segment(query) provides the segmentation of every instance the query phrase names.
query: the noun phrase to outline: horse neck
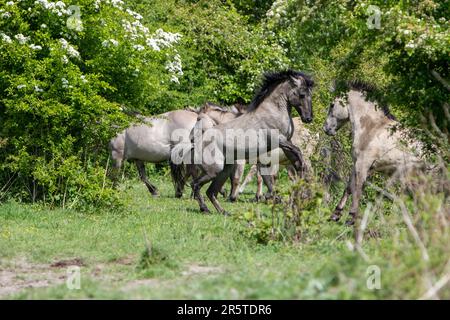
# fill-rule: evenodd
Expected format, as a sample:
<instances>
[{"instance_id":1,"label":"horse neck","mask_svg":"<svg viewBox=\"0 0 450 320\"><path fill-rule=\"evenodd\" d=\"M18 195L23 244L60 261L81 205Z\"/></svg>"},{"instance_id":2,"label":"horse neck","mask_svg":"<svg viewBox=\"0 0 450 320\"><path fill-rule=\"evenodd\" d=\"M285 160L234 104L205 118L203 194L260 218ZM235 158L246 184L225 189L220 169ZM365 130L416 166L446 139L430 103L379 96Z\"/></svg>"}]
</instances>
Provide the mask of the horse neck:
<instances>
[{"instance_id":1,"label":"horse neck","mask_svg":"<svg viewBox=\"0 0 450 320\"><path fill-rule=\"evenodd\" d=\"M386 117L384 113L381 109L376 107L375 103L370 101L366 101L364 94L358 91L350 91L348 95L349 116L351 124L352 130L353 139L357 138L364 129L363 124L364 122L369 121L372 123L377 123L386 122Z\"/></svg>"},{"instance_id":2,"label":"horse neck","mask_svg":"<svg viewBox=\"0 0 450 320\"><path fill-rule=\"evenodd\" d=\"M259 116L264 119L267 119L265 125L272 129L278 129L280 133L289 139L292 135L293 131L293 125L291 113L291 108L288 103L285 92L286 92L286 83L282 83L275 88L272 92L253 112L254 116Z\"/></svg>"}]
</instances>

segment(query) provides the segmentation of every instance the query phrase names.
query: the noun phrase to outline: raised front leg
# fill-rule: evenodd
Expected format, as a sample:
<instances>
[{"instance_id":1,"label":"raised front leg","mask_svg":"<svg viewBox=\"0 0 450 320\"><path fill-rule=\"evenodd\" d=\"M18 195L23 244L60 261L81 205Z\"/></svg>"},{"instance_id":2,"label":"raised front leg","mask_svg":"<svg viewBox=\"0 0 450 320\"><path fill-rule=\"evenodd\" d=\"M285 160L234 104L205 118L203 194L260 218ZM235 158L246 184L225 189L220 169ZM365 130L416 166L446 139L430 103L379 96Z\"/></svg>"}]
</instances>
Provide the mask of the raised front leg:
<instances>
[{"instance_id":1,"label":"raised front leg","mask_svg":"<svg viewBox=\"0 0 450 320\"><path fill-rule=\"evenodd\" d=\"M146 186L151 194L154 196L157 196L158 194L157 188L149 182L145 170L145 166L144 162L140 161L141 160L136 160L135 162L141 181L143 181Z\"/></svg>"},{"instance_id":2,"label":"raised front leg","mask_svg":"<svg viewBox=\"0 0 450 320\"><path fill-rule=\"evenodd\" d=\"M292 164L297 172L299 173L300 177L303 177L307 170L303 156L299 148L289 141L283 136L280 136L279 141L279 147L282 149L286 156Z\"/></svg>"}]
</instances>

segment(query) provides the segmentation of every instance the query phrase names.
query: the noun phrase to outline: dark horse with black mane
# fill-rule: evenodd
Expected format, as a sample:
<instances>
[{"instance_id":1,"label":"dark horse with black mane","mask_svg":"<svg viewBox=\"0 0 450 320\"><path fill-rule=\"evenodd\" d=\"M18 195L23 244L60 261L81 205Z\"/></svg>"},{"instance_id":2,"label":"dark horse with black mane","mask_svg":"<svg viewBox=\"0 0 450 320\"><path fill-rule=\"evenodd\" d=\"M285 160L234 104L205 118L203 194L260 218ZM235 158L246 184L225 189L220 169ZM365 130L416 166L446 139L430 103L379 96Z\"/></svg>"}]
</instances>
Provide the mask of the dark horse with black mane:
<instances>
[{"instance_id":1,"label":"dark horse with black mane","mask_svg":"<svg viewBox=\"0 0 450 320\"><path fill-rule=\"evenodd\" d=\"M179 163L183 162L189 166L197 166L203 174L193 180L192 185L194 196L198 201L202 212L210 212L200 193L201 187L207 183L213 181L205 192L219 213L227 214L217 201L217 195L235 165L235 161L244 159L254 161L271 150L280 147L299 172L303 167L303 158L299 149L289 141L293 133L293 126L291 112L292 106L296 109L305 123L309 123L313 120L312 103L312 90L314 83L312 79L304 73L292 70L283 71L265 74L263 84L249 106L246 113L231 121L217 125L205 132L200 140L184 150L189 150L181 155L172 153L172 161Z\"/></svg>"}]
</instances>

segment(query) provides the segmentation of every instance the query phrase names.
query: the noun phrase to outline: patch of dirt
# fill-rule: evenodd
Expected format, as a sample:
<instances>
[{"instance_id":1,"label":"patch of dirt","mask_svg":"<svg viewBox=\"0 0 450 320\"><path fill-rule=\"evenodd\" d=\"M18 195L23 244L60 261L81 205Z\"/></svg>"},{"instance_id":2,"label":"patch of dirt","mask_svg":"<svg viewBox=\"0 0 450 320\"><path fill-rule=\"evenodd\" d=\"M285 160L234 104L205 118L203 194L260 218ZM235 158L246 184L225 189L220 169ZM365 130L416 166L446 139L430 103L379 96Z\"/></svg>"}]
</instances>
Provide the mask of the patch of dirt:
<instances>
[{"instance_id":1,"label":"patch of dirt","mask_svg":"<svg viewBox=\"0 0 450 320\"><path fill-rule=\"evenodd\" d=\"M57 268L65 268L69 266L77 266L81 267L82 266L86 266L86 263L80 258L72 258L74 259L70 259L60 260L55 262L51 264L50 263L50 267Z\"/></svg>"},{"instance_id":2,"label":"patch of dirt","mask_svg":"<svg viewBox=\"0 0 450 320\"><path fill-rule=\"evenodd\" d=\"M47 287L64 283L66 275L61 271L56 272L48 268L48 265L40 264L33 264L29 263L24 259L19 259L4 265L0 265L0 297L14 294L19 292L24 289L32 288Z\"/></svg>"},{"instance_id":3,"label":"patch of dirt","mask_svg":"<svg viewBox=\"0 0 450 320\"><path fill-rule=\"evenodd\" d=\"M137 263L136 256L132 255L128 255L128 256L121 257L114 260L111 262L123 265L134 265Z\"/></svg>"},{"instance_id":4,"label":"patch of dirt","mask_svg":"<svg viewBox=\"0 0 450 320\"><path fill-rule=\"evenodd\" d=\"M4 298L30 288L44 288L64 284L67 278L67 267L72 266L86 267L87 263L81 258L62 259L49 264L44 264L30 263L26 259L22 258L11 261L1 261L0 266L0 298ZM87 274L93 278L109 284L117 283L124 292L132 291L141 287L145 287L158 288L156 287L175 285L176 281L168 281L155 278L147 279L141 279L123 282L124 279L119 275L112 275L107 270L111 264L105 264L99 263L94 265L92 269L82 271L82 274ZM186 265L186 270L180 273L183 277L198 276L214 274L225 272L221 267L205 266L194 264ZM111 263L129 266L136 265L136 256L129 255L116 259Z\"/></svg>"},{"instance_id":5,"label":"patch of dirt","mask_svg":"<svg viewBox=\"0 0 450 320\"><path fill-rule=\"evenodd\" d=\"M205 274L222 273L223 271L220 267L204 266L193 264L188 266L188 270L182 272L182 276L187 276Z\"/></svg>"}]
</instances>

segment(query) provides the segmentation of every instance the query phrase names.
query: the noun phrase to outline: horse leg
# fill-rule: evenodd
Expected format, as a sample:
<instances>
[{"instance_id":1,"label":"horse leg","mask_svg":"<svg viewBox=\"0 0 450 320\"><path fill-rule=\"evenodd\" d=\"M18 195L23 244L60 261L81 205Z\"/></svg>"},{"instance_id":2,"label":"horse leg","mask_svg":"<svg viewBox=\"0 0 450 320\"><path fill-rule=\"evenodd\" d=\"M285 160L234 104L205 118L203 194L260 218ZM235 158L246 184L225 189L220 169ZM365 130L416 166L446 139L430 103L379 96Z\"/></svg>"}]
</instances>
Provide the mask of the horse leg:
<instances>
[{"instance_id":1,"label":"horse leg","mask_svg":"<svg viewBox=\"0 0 450 320\"><path fill-rule=\"evenodd\" d=\"M369 163L366 161L356 161L354 168L353 177L351 186L352 200L350 211L350 217L346 224L349 225L354 225L355 230L354 231L354 235L357 239L358 231L358 221L359 203L363 190L364 184L367 178L370 166L366 165Z\"/></svg>"},{"instance_id":2,"label":"horse leg","mask_svg":"<svg viewBox=\"0 0 450 320\"><path fill-rule=\"evenodd\" d=\"M138 170L140 179L142 180L147 187L149 191L153 196L157 196L158 195L157 188L149 182L145 170L145 163L139 160L135 160L135 163Z\"/></svg>"},{"instance_id":3,"label":"horse leg","mask_svg":"<svg viewBox=\"0 0 450 320\"><path fill-rule=\"evenodd\" d=\"M297 176L295 168L293 165L288 165L287 168L288 178L289 178L291 182L295 182L297 178Z\"/></svg>"},{"instance_id":4,"label":"horse leg","mask_svg":"<svg viewBox=\"0 0 450 320\"><path fill-rule=\"evenodd\" d=\"M221 206L217 200L217 195L220 190L234 168L235 164L225 164L224 169L216 176L211 184L207 190L206 193L208 197L218 212L223 214L225 215L229 215Z\"/></svg>"},{"instance_id":5,"label":"horse leg","mask_svg":"<svg viewBox=\"0 0 450 320\"><path fill-rule=\"evenodd\" d=\"M353 177L353 173L351 178L348 182L345 188L342 196L333 213L330 217L329 220L337 222L341 217L343 208L345 207L346 203L351 192L351 186Z\"/></svg>"},{"instance_id":6,"label":"horse leg","mask_svg":"<svg viewBox=\"0 0 450 320\"><path fill-rule=\"evenodd\" d=\"M285 138L285 137L281 136L279 140L279 147L282 149L286 156L294 167L296 171L300 173L300 177L303 177L307 170L305 162L303 158L303 156L299 148Z\"/></svg>"},{"instance_id":7,"label":"horse leg","mask_svg":"<svg viewBox=\"0 0 450 320\"><path fill-rule=\"evenodd\" d=\"M231 179L231 191L229 199L229 201L234 202L235 202L238 196L239 192L239 183L243 175L245 166L245 161L237 161L235 164L234 170L232 170Z\"/></svg>"},{"instance_id":8,"label":"horse leg","mask_svg":"<svg viewBox=\"0 0 450 320\"><path fill-rule=\"evenodd\" d=\"M268 191L265 195L265 199L268 200L274 198L275 194L273 186L274 186L274 173L276 174L278 171L279 166L275 165L274 164L273 168L270 166L259 164L259 168L262 179L268 190ZM266 172L269 171L271 172Z\"/></svg>"},{"instance_id":9,"label":"horse leg","mask_svg":"<svg viewBox=\"0 0 450 320\"><path fill-rule=\"evenodd\" d=\"M255 164L253 164L250 169L247 175L244 180L239 189L239 193L243 193L247 184L252 180L254 176L257 172L257 165Z\"/></svg>"},{"instance_id":10,"label":"horse leg","mask_svg":"<svg viewBox=\"0 0 450 320\"><path fill-rule=\"evenodd\" d=\"M257 172L257 189L255 199L258 202L262 199L263 195L263 180L260 172L258 167L256 174Z\"/></svg>"},{"instance_id":11,"label":"horse leg","mask_svg":"<svg viewBox=\"0 0 450 320\"><path fill-rule=\"evenodd\" d=\"M214 178L208 175L205 175L201 176L196 176L192 182L191 185L193 191L193 195L196 200L197 198L198 204L199 202L200 211L206 213L211 213L205 203L200 191L204 184L208 183L210 181Z\"/></svg>"}]
</instances>

